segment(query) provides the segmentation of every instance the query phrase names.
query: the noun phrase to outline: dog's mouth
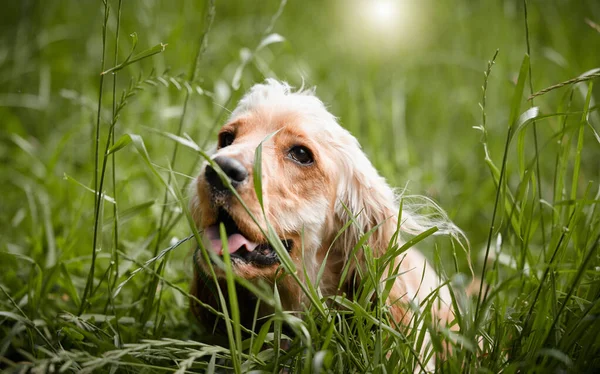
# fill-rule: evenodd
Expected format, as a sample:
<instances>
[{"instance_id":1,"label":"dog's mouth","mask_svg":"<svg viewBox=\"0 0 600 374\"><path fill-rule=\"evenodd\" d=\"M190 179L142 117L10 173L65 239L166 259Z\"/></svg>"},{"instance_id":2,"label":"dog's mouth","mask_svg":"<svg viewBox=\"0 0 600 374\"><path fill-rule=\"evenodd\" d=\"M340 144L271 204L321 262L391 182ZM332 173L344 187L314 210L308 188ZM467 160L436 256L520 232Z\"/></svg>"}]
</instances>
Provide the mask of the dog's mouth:
<instances>
[{"instance_id":1,"label":"dog's mouth","mask_svg":"<svg viewBox=\"0 0 600 374\"><path fill-rule=\"evenodd\" d=\"M268 242L258 243L251 241L240 229L231 215L224 208L219 208L216 224L204 228L204 242L207 248L222 257L224 249L219 230L220 224L224 224L227 240L227 249L234 264L237 262L250 263L260 266L268 266L279 262L279 258L276 252ZM289 253L294 245L292 240L281 239L284 246Z\"/></svg>"}]
</instances>

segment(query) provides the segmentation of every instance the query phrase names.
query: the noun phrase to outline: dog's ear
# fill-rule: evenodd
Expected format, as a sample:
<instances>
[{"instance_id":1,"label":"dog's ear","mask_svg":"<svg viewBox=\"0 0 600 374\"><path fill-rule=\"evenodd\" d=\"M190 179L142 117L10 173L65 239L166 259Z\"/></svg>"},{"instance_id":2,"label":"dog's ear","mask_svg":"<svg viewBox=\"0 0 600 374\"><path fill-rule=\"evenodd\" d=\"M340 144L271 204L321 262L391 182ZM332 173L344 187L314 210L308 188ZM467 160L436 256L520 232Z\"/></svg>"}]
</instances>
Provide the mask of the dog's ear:
<instances>
[{"instance_id":1,"label":"dog's ear","mask_svg":"<svg viewBox=\"0 0 600 374\"><path fill-rule=\"evenodd\" d=\"M398 227L398 208L394 191L378 173L367 157L361 150L356 140L352 138L353 142L337 149L340 154L336 157L340 177L338 181L335 208L336 228L346 227L333 244L332 250L336 258L342 262L347 271L342 282L342 289L349 297L354 298L359 289L361 275L366 264L363 248L359 248L354 253L353 250L362 238L367 237L363 244L369 247L374 257L381 257L386 251L394 237Z\"/></svg>"},{"instance_id":2,"label":"dog's ear","mask_svg":"<svg viewBox=\"0 0 600 374\"><path fill-rule=\"evenodd\" d=\"M341 177L338 181L335 211L336 217L342 225L351 220L353 221L339 238L336 247L344 253L347 258L361 236L368 233L368 238L365 243L372 249L377 257L384 253L397 228L397 218L398 214L394 191L378 173L366 156L360 149L357 141L353 139L355 144L349 150L347 146L342 151Z\"/></svg>"},{"instance_id":3,"label":"dog's ear","mask_svg":"<svg viewBox=\"0 0 600 374\"><path fill-rule=\"evenodd\" d=\"M388 248L392 239L398 240L400 235L395 235L398 229L402 233L416 235L434 227L439 231L435 233L449 235L459 240L464 239L464 234L455 226L442 209L429 198L422 196L402 196L403 200L400 225L398 221L399 211L398 197L394 191L377 171L363 152L355 138L349 135L339 139L336 147L339 173L335 209L335 215L338 223L337 227L343 227L349 220L353 220L346 230L335 242L333 248L346 261L355 259L350 257L351 252L362 236L367 234L368 238L365 242L371 249L375 257L381 256ZM357 257L359 263L362 259L362 252L358 250Z\"/></svg>"},{"instance_id":4,"label":"dog's ear","mask_svg":"<svg viewBox=\"0 0 600 374\"><path fill-rule=\"evenodd\" d=\"M361 149L357 140L347 132L342 134L335 143L338 162L336 166L340 176L338 180L335 209L335 217L342 226L350 220L354 221L340 238L341 240L335 247L349 253L362 235L376 228L370 235L366 242L371 248L376 256L385 252L398 229L403 233L417 235L431 228L437 228L435 235L449 235L455 239L464 246L468 248L468 242L460 229L450 220L445 212L433 201L427 197L416 195L403 195L399 197L378 172ZM398 211L400 197L402 201L402 212ZM401 221L398 225L398 215L401 215Z\"/></svg>"}]
</instances>

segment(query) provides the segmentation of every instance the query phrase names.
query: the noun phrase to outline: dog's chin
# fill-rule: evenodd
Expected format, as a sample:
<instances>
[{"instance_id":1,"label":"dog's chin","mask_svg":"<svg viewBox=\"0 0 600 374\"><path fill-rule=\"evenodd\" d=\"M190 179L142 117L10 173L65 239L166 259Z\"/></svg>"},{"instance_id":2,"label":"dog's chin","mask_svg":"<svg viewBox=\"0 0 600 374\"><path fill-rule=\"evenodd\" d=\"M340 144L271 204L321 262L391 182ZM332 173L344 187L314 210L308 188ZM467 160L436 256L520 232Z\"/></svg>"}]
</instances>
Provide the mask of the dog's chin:
<instances>
[{"instance_id":1,"label":"dog's chin","mask_svg":"<svg viewBox=\"0 0 600 374\"><path fill-rule=\"evenodd\" d=\"M212 222L204 225L202 236L205 248L210 252L222 258L225 250L229 255L235 272L244 277L263 276L268 275L269 269L275 268L280 264L280 260L275 250L253 222L249 224L235 216L230 210L220 206L215 209ZM284 247L289 253L295 244L292 239L280 238ZM225 230L224 238L221 234L221 224Z\"/></svg>"}]
</instances>

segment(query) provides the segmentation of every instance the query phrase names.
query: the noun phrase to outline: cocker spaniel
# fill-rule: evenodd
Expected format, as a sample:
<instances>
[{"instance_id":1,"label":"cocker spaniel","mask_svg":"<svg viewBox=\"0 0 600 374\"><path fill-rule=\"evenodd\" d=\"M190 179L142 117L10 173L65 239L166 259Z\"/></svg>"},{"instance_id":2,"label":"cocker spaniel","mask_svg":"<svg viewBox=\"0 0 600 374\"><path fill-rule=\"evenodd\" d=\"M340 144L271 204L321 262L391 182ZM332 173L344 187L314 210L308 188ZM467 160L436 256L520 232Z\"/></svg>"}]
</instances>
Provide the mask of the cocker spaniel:
<instances>
[{"instance_id":1,"label":"cocker spaniel","mask_svg":"<svg viewBox=\"0 0 600 374\"><path fill-rule=\"evenodd\" d=\"M191 212L207 251L219 257L224 251L218 227L222 222L226 230L226 244L234 273L250 281L264 280L273 284L276 278L283 309L299 312L308 302L297 281L289 276L279 277L280 258L265 236L268 222L283 244L298 271L301 282L316 282L321 266L326 266L318 285L324 297L345 293L351 297L357 274L365 255L361 249L352 253L360 238L366 238L364 245L371 249L375 257L383 256L392 239L399 241L403 233L417 234L436 226L439 233L455 235L461 233L436 205L428 200L436 214L417 214L408 203L404 204L399 223L399 197L372 165L354 137L342 127L311 90L294 90L287 84L268 78L265 83L256 85L243 97L218 135L218 147L211 159L223 172L230 183L224 183L223 176L205 161L193 187ZM407 325L410 319L408 302L424 299L435 290L439 299L435 313L442 323L452 319L450 294L420 251L410 248L391 261L385 279L396 276L386 301L396 323ZM198 254L194 257L195 273L190 292L204 303L219 309L206 258ZM255 187L255 152L262 143L262 208ZM192 301L192 311L208 327L215 321L214 313ZM256 299L241 286L238 291L239 305L247 305ZM221 289L226 292L224 269L214 267L215 275L223 282ZM346 286L339 288L344 267L350 262ZM254 313L242 313L242 323L250 327ZM273 311L265 307L259 312L265 316Z\"/></svg>"}]
</instances>

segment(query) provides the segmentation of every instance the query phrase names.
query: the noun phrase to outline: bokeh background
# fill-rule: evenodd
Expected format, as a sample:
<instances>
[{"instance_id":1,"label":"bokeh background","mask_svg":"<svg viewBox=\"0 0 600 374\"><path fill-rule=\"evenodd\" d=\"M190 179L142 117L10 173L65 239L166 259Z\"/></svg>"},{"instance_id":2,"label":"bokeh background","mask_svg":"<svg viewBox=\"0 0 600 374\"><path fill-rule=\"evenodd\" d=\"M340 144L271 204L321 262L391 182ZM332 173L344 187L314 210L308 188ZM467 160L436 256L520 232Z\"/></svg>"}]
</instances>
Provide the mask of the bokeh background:
<instances>
[{"instance_id":1,"label":"bokeh background","mask_svg":"<svg viewBox=\"0 0 600 374\"><path fill-rule=\"evenodd\" d=\"M245 90L266 77L276 77L295 86L317 86L317 93L344 125L356 135L372 161L391 184L433 198L468 235L475 261L487 237L496 189L483 156L482 133L472 127L481 125L482 86L487 62L499 50L489 81L487 100L488 139L492 160L500 165L516 77L527 49L523 1L510 0L457 1L275 1L216 1L214 20L192 89L182 131L202 146L213 140L215 125L221 124ZM46 267L63 260L77 288L84 284L90 261L94 196L82 186L93 186L95 125L101 67L103 5L101 1L2 1L0 21L0 251L23 255ZM137 53L160 43L168 44L164 52L122 69L117 76L117 95L134 82L140 85L121 112L115 129L117 138L126 133L140 134L157 169L165 173L170 166L178 173L178 186L188 183L201 158L194 152L181 146L176 160L171 159L175 143L158 132L177 133L186 93L185 81L189 76L206 22L207 5L201 1L140 0L123 2L118 60L127 56L132 46L131 32L138 35ZM538 90L599 67L600 33L585 21L600 23L600 2L593 0L529 0L528 13L533 89ZM141 262L154 254L157 227L164 206L172 219L173 227L157 246L164 249L173 240L190 234L177 202L163 203L164 188L131 145L116 153L117 204L120 215L120 249ZM561 125L559 117L538 123L543 197L551 200L556 141L549 138ZM31 264L4 256L0 268L2 282L16 291L20 282L26 283ZM586 132L581 181L598 180L600 165L597 140ZM174 253L165 270L167 279L186 287L191 269L187 249ZM98 264L102 270L110 262L112 206L107 204L103 218L104 238ZM103 150L112 108L112 75L105 80L100 143ZM107 30L106 68L113 66L117 2L113 2ZM558 112L566 90L557 90L534 100L543 112ZM572 107L581 109L583 97L576 92ZM531 157L534 144L528 136L526 151ZM121 272L126 273L134 265L124 260ZM599 129L597 114L592 113L591 124ZM70 304L57 296L57 306ZM183 310L185 299L174 297ZM258 48L264 39L275 43ZM107 182L106 193L113 196L112 187Z\"/></svg>"}]
</instances>

